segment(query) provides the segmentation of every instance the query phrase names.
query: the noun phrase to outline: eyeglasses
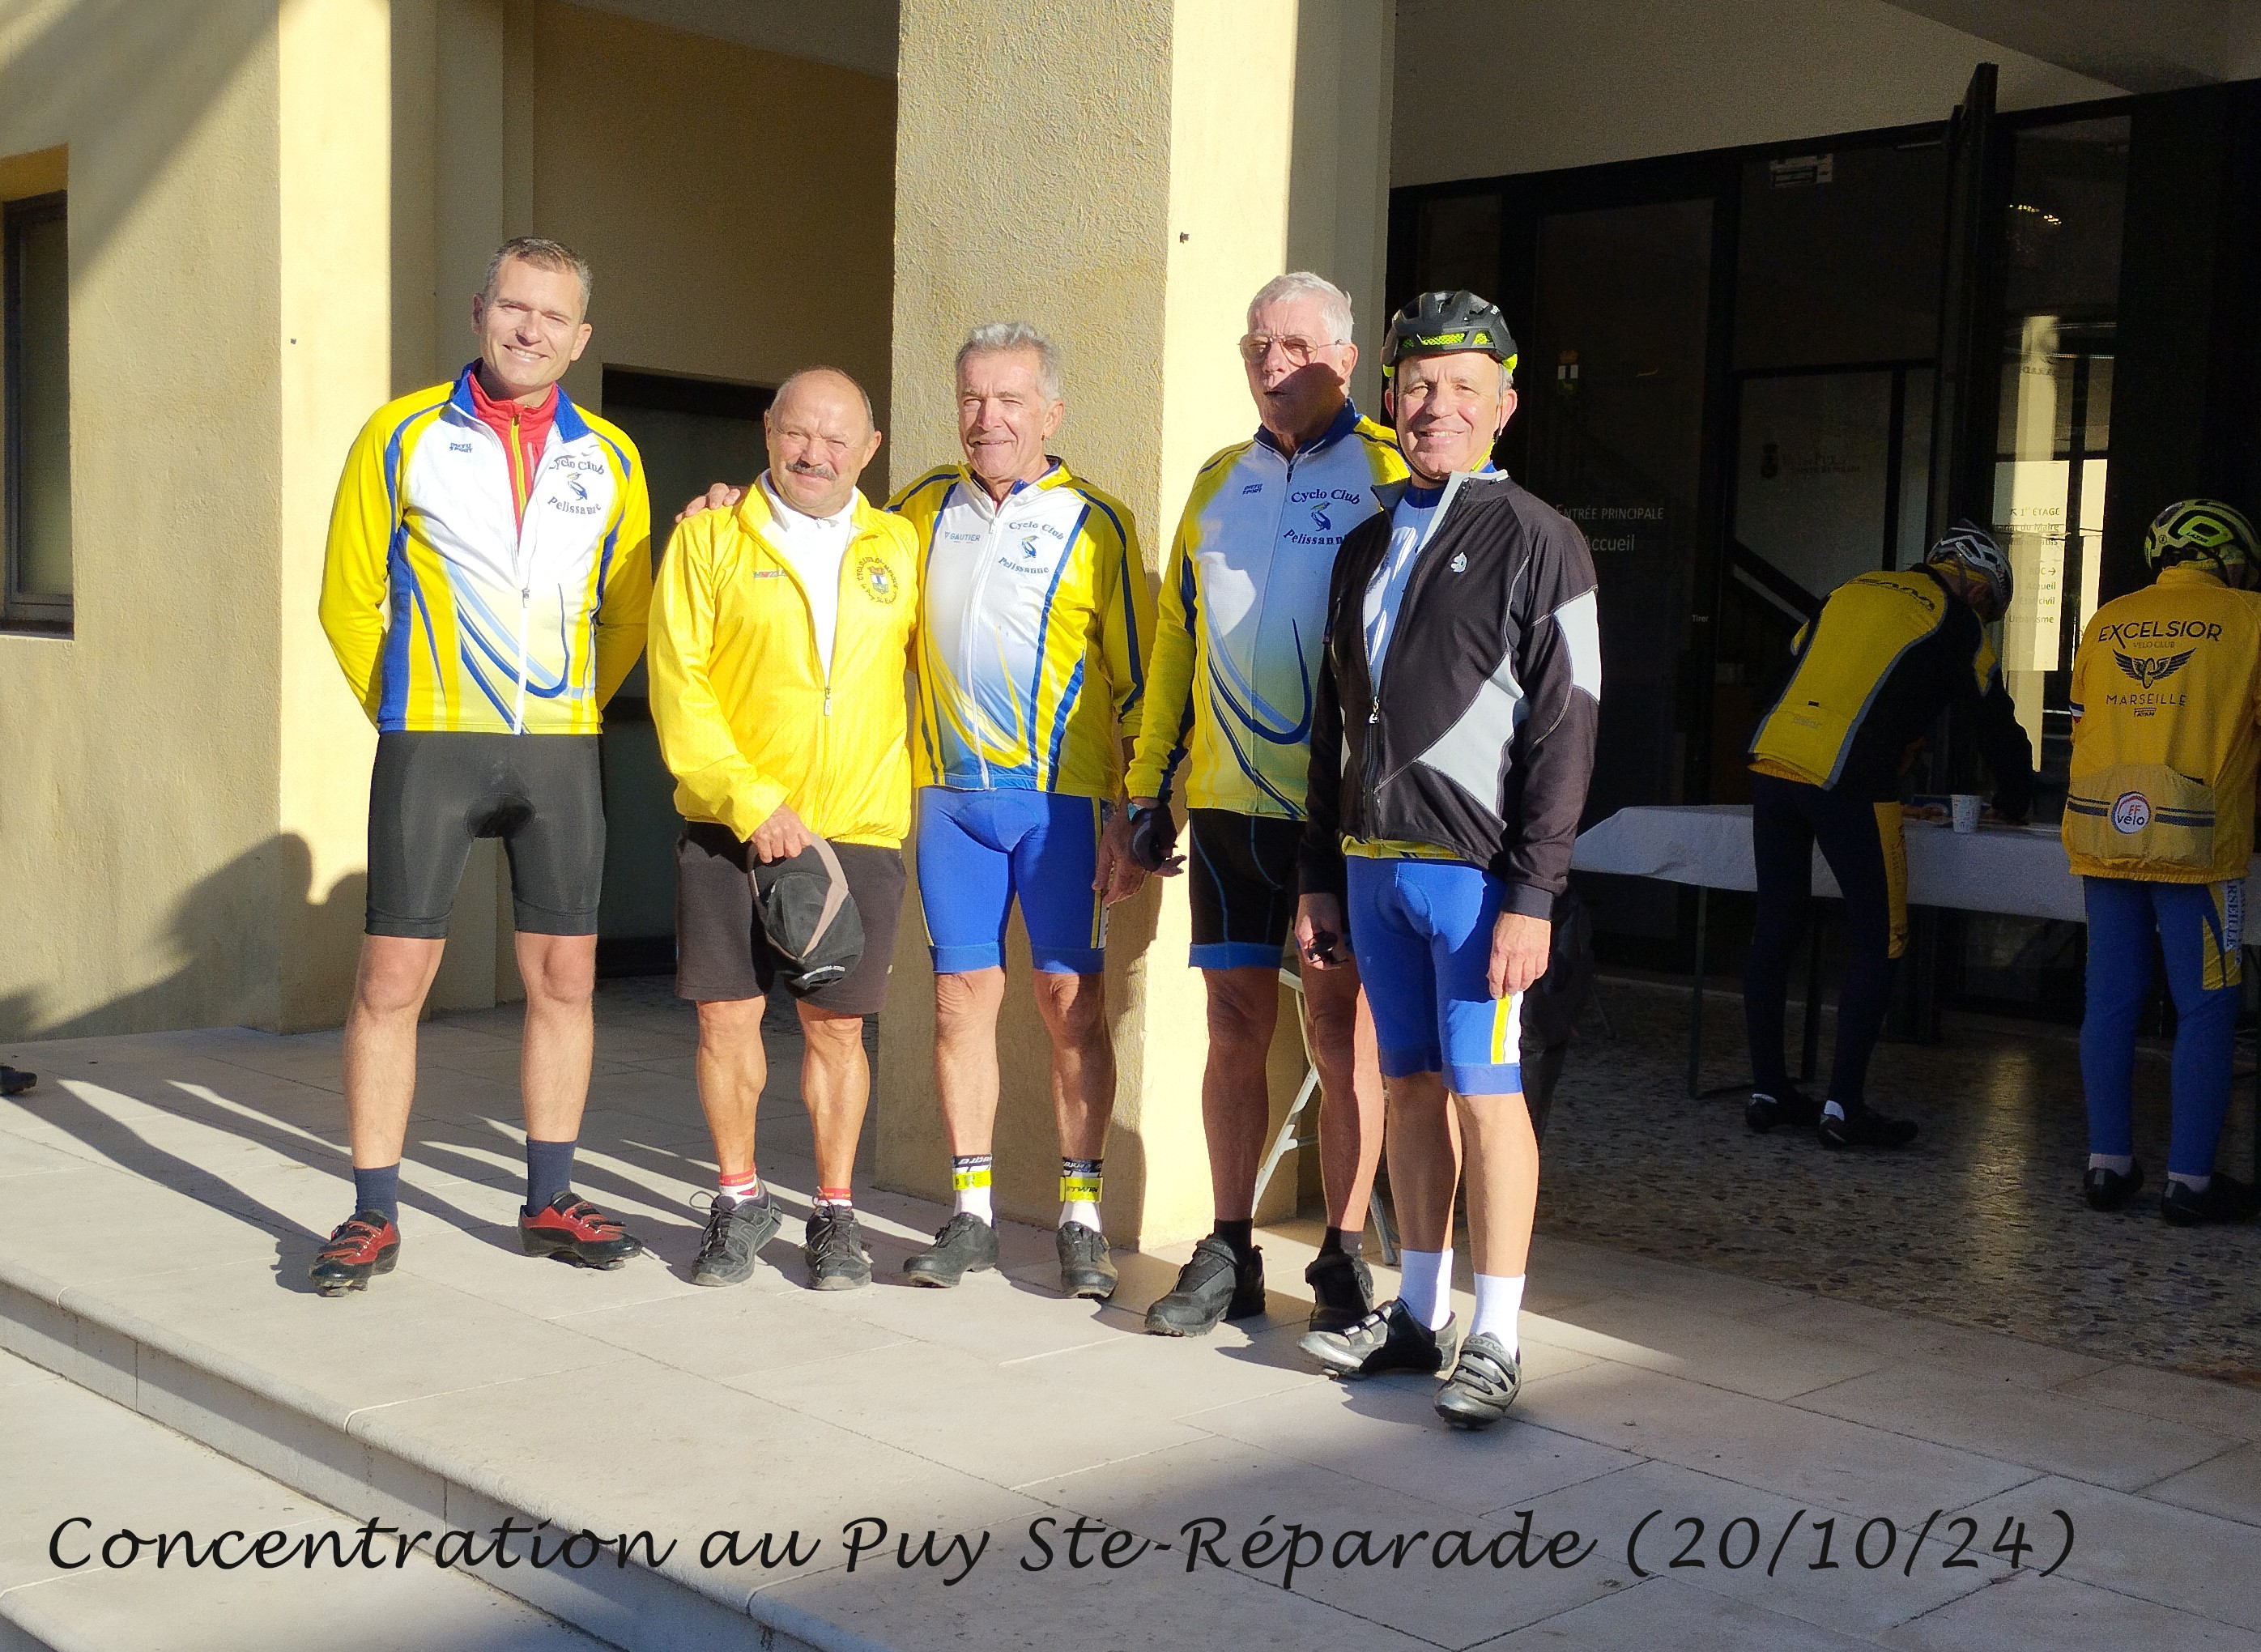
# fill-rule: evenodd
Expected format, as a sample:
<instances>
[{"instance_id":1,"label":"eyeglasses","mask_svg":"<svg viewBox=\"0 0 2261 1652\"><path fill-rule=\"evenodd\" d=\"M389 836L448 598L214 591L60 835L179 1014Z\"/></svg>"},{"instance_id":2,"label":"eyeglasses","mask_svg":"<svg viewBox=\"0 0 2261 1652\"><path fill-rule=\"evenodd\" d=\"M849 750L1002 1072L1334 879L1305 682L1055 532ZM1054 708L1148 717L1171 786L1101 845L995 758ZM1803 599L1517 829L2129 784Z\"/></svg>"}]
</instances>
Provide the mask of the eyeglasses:
<instances>
[{"instance_id":1,"label":"eyeglasses","mask_svg":"<svg viewBox=\"0 0 2261 1652\"><path fill-rule=\"evenodd\" d=\"M1317 352L1335 347L1335 341L1316 341L1295 335L1276 335L1252 332L1238 341L1239 350L1245 361L1253 365L1262 363L1276 345L1289 366L1296 369L1307 365Z\"/></svg>"}]
</instances>

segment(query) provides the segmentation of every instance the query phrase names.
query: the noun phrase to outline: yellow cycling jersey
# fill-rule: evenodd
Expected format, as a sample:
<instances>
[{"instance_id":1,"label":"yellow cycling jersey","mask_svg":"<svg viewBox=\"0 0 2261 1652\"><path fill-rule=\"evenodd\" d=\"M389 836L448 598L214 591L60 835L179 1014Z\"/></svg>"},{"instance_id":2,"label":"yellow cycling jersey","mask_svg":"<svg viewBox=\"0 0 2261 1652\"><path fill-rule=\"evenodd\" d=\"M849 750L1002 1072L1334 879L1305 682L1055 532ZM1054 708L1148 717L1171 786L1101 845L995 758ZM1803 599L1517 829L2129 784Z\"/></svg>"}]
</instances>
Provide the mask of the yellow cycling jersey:
<instances>
[{"instance_id":1,"label":"yellow cycling jersey","mask_svg":"<svg viewBox=\"0 0 2261 1652\"><path fill-rule=\"evenodd\" d=\"M677 779L676 808L689 820L720 823L746 840L780 804L788 805L811 830L833 841L886 846L899 845L910 830L911 786L905 677L911 665L918 605L915 539L908 525L855 496L854 535L843 557L829 672L820 660L809 601L793 567L763 533L772 511L764 488L753 485L734 510L701 512L676 528L660 572L650 641L651 707L664 758Z\"/></svg>"},{"instance_id":2,"label":"yellow cycling jersey","mask_svg":"<svg viewBox=\"0 0 2261 1652\"><path fill-rule=\"evenodd\" d=\"M1137 736L1144 702L1143 650L1154 628L1154 601L1129 508L1054 462L1039 481L1016 484L1001 504L961 464L937 468L902 490L888 506L911 526L921 546L917 763L919 783L965 789L1027 789L1102 798L1116 796L1122 764L1118 739Z\"/></svg>"},{"instance_id":3,"label":"yellow cycling jersey","mask_svg":"<svg viewBox=\"0 0 2261 1652\"><path fill-rule=\"evenodd\" d=\"M2230 589L2210 571L2174 565L2161 571L2155 585L2101 606L2092 618L2075 658L2071 696L2074 718L2070 786L2061 830L2073 873L2083 875L2174 882L2243 882L2252 849L2257 769L2261 769L2261 595Z\"/></svg>"},{"instance_id":4,"label":"yellow cycling jersey","mask_svg":"<svg viewBox=\"0 0 2261 1652\"><path fill-rule=\"evenodd\" d=\"M322 625L348 681L380 730L595 733L602 709L642 652L651 589L649 507L641 459L624 432L576 406L559 388L552 429L533 477L514 480L515 457L474 412L469 377L476 363L456 380L392 401L371 418L351 449L335 497L326 554L319 610ZM525 485L522 521L513 497Z\"/></svg>"},{"instance_id":5,"label":"yellow cycling jersey","mask_svg":"<svg viewBox=\"0 0 2261 1652\"><path fill-rule=\"evenodd\" d=\"M1132 797L1165 795L1181 764L1191 758L1184 790L1188 806L1295 820L1304 818L1309 783L1309 743L1333 563L1343 537L1381 507L1375 489L1409 474L1390 432L1346 405L1326 434L1288 456L1267 432L1213 456L1199 471L1184 509L1163 579L1148 674L1148 705L1128 784Z\"/></svg>"}]
</instances>

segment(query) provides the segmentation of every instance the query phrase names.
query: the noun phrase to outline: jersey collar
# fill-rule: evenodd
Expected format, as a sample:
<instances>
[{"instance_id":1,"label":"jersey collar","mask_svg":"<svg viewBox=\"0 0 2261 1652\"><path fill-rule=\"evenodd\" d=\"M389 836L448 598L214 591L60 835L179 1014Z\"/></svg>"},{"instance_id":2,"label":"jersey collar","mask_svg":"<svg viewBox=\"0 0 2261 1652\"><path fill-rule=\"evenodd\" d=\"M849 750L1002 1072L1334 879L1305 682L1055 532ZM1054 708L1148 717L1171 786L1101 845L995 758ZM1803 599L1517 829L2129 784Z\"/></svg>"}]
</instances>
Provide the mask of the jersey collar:
<instances>
[{"instance_id":1,"label":"jersey collar","mask_svg":"<svg viewBox=\"0 0 2261 1652\"><path fill-rule=\"evenodd\" d=\"M1298 447L1294 456L1288 456L1272 432L1260 424L1255 437L1256 442L1281 458L1300 457L1324 450L1355 429L1362 418L1353 401L1347 399L1319 438Z\"/></svg>"},{"instance_id":2,"label":"jersey collar","mask_svg":"<svg viewBox=\"0 0 2261 1652\"><path fill-rule=\"evenodd\" d=\"M1002 504L1008 506L1030 494L1050 491L1073 480L1064 461L1048 454L1049 470L1036 481L1016 481ZM984 518L993 517L1001 507L962 458L958 466L962 494Z\"/></svg>"},{"instance_id":3,"label":"jersey collar","mask_svg":"<svg viewBox=\"0 0 2261 1652\"><path fill-rule=\"evenodd\" d=\"M561 383L554 386L555 397L552 427L562 442L579 440L591 435L590 427ZM448 401L450 411L472 422L479 422L470 382L481 363L476 357L459 372Z\"/></svg>"}]
</instances>

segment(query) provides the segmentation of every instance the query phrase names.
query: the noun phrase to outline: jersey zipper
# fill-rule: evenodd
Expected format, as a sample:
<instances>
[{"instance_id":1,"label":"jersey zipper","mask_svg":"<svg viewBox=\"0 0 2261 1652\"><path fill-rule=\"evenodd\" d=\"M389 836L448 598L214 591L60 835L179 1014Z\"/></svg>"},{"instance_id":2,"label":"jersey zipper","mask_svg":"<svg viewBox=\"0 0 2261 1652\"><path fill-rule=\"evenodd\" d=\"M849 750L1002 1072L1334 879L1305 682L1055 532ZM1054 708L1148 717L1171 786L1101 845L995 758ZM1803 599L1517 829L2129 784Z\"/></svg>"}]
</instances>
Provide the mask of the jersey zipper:
<instances>
[{"instance_id":1,"label":"jersey zipper","mask_svg":"<svg viewBox=\"0 0 2261 1652\"><path fill-rule=\"evenodd\" d=\"M989 575L996 559L1001 534L1004 525L1004 506L990 499L991 520L982 555L960 628L960 679L968 698L968 725L973 736L982 790L990 786L978 683L973 671L973 654L971 641L974 629L973 622L984 611Z\"/></svg>"}]
</instances>

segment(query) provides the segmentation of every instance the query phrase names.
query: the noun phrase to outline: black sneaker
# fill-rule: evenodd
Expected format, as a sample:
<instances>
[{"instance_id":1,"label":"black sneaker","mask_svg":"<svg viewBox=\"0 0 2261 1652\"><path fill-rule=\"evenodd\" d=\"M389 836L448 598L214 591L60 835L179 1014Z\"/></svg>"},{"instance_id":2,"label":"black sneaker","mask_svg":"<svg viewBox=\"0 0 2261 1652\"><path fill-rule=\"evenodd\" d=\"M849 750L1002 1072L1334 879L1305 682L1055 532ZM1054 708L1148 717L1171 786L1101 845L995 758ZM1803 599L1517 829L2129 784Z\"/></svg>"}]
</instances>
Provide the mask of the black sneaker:
<instances>
[{"instance_id":1,"label":"black sneaker","mask_svg":"<svg viewBox=\"0 0 2261 1652\"><path fill-rule=\"evenodd\" d=\"M1519 1356L1509 1354L1504 1344L1489 1332L1470 1337L1460 1353L1449 1379L1441 1386L1434 1401L1436 1411L1456 1428L1481 1429L1499 1421L1517 1397L1520 1381Z\"/></svg>"},{"instance_id":2,"label":"black sneaker","mask_svg":"<svg viewBox=\"0 0 2261 1652\"><path fill-rule=\"evenodd\" d=\"M1102 1233L1084 1224L1071 1221L1058 1228L1056 1240L1063 1292L1073 1297L1104 1302L1111 1297L1118 1282L1117 1272L1111 1260L1108 1242Z\"/></svg>"},{"instance_id":3,"label":"black sneaker","mask_svg":"<svg viewBox=\"0 0 2261 1652\"><path fill-rule=\"evenodd\" d=\"M872 1263L861 1243L854 1209L823 1204L815 1210L807 1223L803 1253L811 1289L842 1290L868 1286L872 1277Z\"/></svg>"},{"instance_id":4,"label":"black sneaker","mask_svg":"<svg viewBox=\"0 0 2261 1652\"><path fill-rule=\"evenodd\" d=\"M1825 1112L1818 1120L1818 1135L1822 1146L1834 1150L1859 1146L1896 1149L1910 1144L1919 1133L1919 1126L1913 1120L1891 1118L1870 1110L1863 1103L1848 1108L1846 1117L1840 1119Z\"/></svg>"},{"instance_id":5,"label":"black sneaker","mask_svg":"<svg viewBox=\"0 0 2261 1652\"><path fill-rule=\"evenodd\" d=\"M905 1260L903 1272L913 1283L937 1288L955 1287L967 1272L994 1269L999 1262L1000 1246L994 1226L970 1212L957 1212L937 1232L934 1244Z\"/></svg>"},{"instance_id":6,"label":"black sneaker","mask_svg":"<svg viewBox=\"0 0 2261 1652\"><path fill-rule=\"evenodd\" d=\"M1171 1292L1154 1302L1145 1314L1145 1327L1151 1333L1177 1337L1207 1335L1221 1320L1245 1318L1264 1312L1265 1291L1260 1247L1252 1247L1245 1260L1238 1257L1231 1245L1212 1234L1199 1241L1188 1263L1182 1268Z\"/></svg>"},{"instance_id":7,"label":"black sneaker","mask_svg":"<svg viewBox=\"0 0 2261 1652\"><path fill-rule=\"evenodd\" d=\"M1302 1350L1337 1375L1357 1378L1402 1371L1432 1375L1451 1366L1461 1334L1454 1318L1434 1331L1419 1323L1398 1299L1393 1297L1343 1331L1308 1332L1297 1344Z\"/></svg>"},{"instance_id":8,"label":"black sneaker","mask_svg":"<svg viewBox=\"0 0 2261 1652\"><path fill-rule=\"evenodd\" d=\"M29 1090L37 1085L37 1077L34 1074L0 1064L0 1096L11 1096Z\"/></svg>"},{"instance_id":9,"label":"black sneaker","mask_svg":"<svg viewBox=\"0 0 2261 1652\"><path fill-rule=\"evenodd\" d=\"M2161 1216L2170 1225L2184 1226L2246 1221L2261 1210L2261 1191L2217 1170L2204 1190L2195 1190L2171 1178L2163 1189L2160 1203Z\"/></svg>"},{"instance_id":10,"label":"black sneaker","mask_svg":"<svg viewBox=\"0 0 2261 1652\"><path fill-rule=\"evenodd\" d=\"M1754 1133L1767 1133L1780 1124L1812 1128L1820 1118L1820 1105L1792 1087L1784 1087L1778 1094L1754 1089L1745 1114L1747 1125Z\"/></svg>"},{"instance_id":11,"label":"black sneaker","mask_svg":"<svg viewBox=\"0 0 2261 1652\"><path fill-rule=\"evenodd\" d=\"M1311 1332L1346 1331L1374 1310L1372 1274L1360 1257L1340 1252L1321 1253L1306 1268L1304 1280L1314 1290L1314 1305L1307 1327Z\"/></svg>"},{"instance_id":12,"label":"black sneaker","mask_svg":"<svg viewBox=\"0 0 2261 1652\"><path fill-rule=\"evenodd\" d=\"M782 1211L772 1199L736 1199L727 1195L714 1196L705 1232L694 1264L691 1281L694 1285L715 1287L742 1283L752 1275L757 1252L775 1236L782 1221Z\"/></svg>"},{"instance_id":13,"label":"black sneaker","mask_svg":"<svg viewBox=\"0 0 2261 1652\"><path fill-rule=\"evenodd\" d=\"M2130 1171L2125 1174L2103 1167L2091 1167L2085 1171L2083 1181L2083 1192L2091 1209L2106 1212L2120 1210L2143 1185L2144 1171L2139 1161L2132 1164Z\"/></svg>"}]
</instances>

